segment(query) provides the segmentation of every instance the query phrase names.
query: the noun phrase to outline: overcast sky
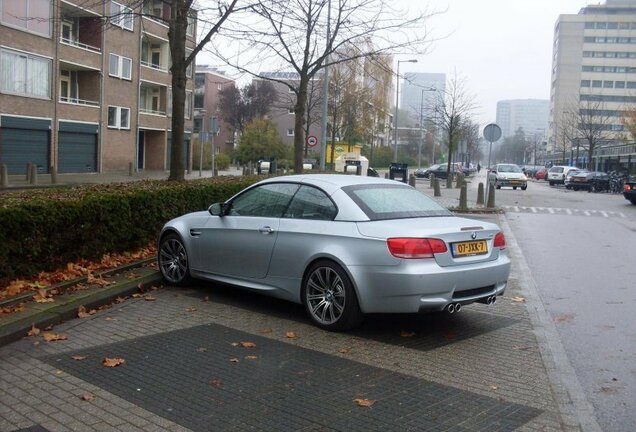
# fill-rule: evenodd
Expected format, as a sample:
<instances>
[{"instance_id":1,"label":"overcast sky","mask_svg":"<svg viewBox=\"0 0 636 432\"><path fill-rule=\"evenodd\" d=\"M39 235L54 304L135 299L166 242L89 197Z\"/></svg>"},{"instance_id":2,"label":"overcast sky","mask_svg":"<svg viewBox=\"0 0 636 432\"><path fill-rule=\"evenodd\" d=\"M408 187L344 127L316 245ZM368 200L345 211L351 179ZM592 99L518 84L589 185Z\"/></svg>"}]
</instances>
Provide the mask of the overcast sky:
<instances>
[{"instance_id":1,"label":"overcast sky","mask_svg":"<svg viewBox=\"0 0 636 432\"><path fill-rule=\"evenodd\" d=\"M552 48L554 24L560 14L577 14L581 8L589 4L598 4L600 1L578 0L431 0L427 4L436 10L449 10L431 20L431 30L437 35L449 34L446 38L435 43L430 53L422 56L416 56L418 64L401 64L399 72L422 72L445 73L449 76L455 71L466 79L466 86L476 97L479 108L476 120L483 125L496 121L496 105L499 100L514 99L549 99ZM397 0L407 6L415 4L425 4L422 0ZM399 56L398 59L407 59L413 56Z\"/></svg>"}]
</instances>

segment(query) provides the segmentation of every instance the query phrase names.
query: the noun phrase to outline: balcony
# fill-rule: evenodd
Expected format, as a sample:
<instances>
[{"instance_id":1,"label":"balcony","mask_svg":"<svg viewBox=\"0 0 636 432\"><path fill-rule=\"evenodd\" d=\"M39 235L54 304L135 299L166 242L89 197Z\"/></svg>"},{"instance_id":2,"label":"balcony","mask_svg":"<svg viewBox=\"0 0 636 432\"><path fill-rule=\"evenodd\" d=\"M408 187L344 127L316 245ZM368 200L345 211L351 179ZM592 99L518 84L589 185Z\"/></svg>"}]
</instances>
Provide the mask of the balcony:
<instances>
[{"instance_id":1,"label":"balcony","mask_svg":"<svg viewBox=\"0 0 636 432\"><path fill-rule=\"evenodd\" d=\"M144 127L164 129L167 127L166 107L167 99L167 87L141 81L140 89L139 105L140 121L140 126Z\"/></svg>"},{"instance_id":2,"label":"balcony","mask_svg":"<svg viewBox=\"0 0 636 432\"><path fill-rule=\"evenodd\" d=\"M73 64L67 63L61 61L59 73L59 115L63 118L71 118L83 121L99 121L100 94L100 83L101 77L99 71L94 70Z\"/></svg>"},{"instance_id":3,"label":"balcony","mask_svg":"<svg viewBox=\"0 0 636 432\"><path fill-rule=\"evenodd\" d=\"M92 11L62 1L61 6L61 18L59 22L60 28L60 58L67 61L85 65L95 68L101 68L102 40L102 33L103 29L100 15Z\"/></svg>"}]
</instances>

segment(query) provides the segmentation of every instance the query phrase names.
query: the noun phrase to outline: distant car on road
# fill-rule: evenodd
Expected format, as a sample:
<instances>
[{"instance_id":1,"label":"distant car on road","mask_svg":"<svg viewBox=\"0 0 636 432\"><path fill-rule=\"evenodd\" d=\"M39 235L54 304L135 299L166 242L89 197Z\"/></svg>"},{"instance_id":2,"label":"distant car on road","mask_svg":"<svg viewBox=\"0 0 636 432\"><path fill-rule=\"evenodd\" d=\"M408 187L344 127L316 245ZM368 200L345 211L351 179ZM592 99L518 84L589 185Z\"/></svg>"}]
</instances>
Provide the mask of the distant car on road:
<instances>
[{"instance_id":1,"label":"distant car on road","mask_svg":"<svg viewBox=\"0 0 636 432\"><path fill-rule=\"evenodd\" d=\"M368 168L367 169L367 176L372 177L378 177L380 176L378 172L374 168L370 167Z\"/></svg>"},{"instance_id":2,"label":"distant car on road","mask_svg":"<svg viewBox=\"0 0 636 432\"><path fill-rule=\"evenodd\" d=\"M515 164L497 164L491 172L490 176L494 176L495 185L497 189L501 189L501 187L511 187L515 190L519 187L523 190L527 190L527 178L520 167Z\"/></svg>"},{"instance_id":3,"label":"distant car on road","mask_svg":"<svg viewBox=\"0 0 636 432\"><path fill-rule=\"evenodd\" d=\"M414 175L419 178L430 178L430 174L434 174L436 178L445 179L448 177L447 164L445 163L443 164L435 164L428 168L424 169L419 169L415 171ZM451 163L451 168L453 175L459 172L457 165Z\"/></svg>"},{"instance_id":4,"label":"distant car on road","mask_svg":"<svg viewBox=\"0 0 636 432\"><path fill-rule=\"evenodd\" d=\"M571 169L573 170L569 170L565 177L564 184L564 185L568 190L572 188L571 183L572 176L582 171L578 169Z\"/></svg>"},{"instance_id":5,"label":"distant car on road","mask_svg":"<svg viewBox=\"0 0 636 432\"><path fill-rule=\"evenodd\" d=\"M628 178L623 187L623 192L624 198L628 200L634 205L636 205L636 176L632 176Z\"/></svg>"},{"instance_id":6,"label":"distant car on road","mask_svg":"<svg viewBox=\"0 0 636 432\"><path fill-rule=\"evenodd\" d=\"M266 179L251 186L224 202L212 204L208 210L187 214L167 222L161 231L158 244L158 264L165 281L172 285L187 285L192 277L229 284L304 305L308 316L315 325L326 330L343 330L354 327L361 322L365 313L409 313L443 311L455 313L473 302L492 304L505 291L510 269L504 234L496 224L456 216L426 195L412 187L396 181L365 176L304 174Z\"/></svg>"}]
</instances>

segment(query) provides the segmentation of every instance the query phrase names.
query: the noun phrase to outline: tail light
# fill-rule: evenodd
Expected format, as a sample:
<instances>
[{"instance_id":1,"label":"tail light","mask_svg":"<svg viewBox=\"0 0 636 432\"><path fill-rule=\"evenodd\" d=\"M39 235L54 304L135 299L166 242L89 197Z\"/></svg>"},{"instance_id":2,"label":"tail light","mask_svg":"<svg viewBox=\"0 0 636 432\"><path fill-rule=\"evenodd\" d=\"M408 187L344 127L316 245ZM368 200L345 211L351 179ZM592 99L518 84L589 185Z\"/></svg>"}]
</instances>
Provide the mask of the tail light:
<instances>
[{"instance_id":1,"label":"tail light","mask_svg":"<svg viewBox=\"0 0 636 432\"><path fill-rule=\"evenodd\" d=\"M631 185L627 184L625 184L624 187L624 191L630 191L632 189Z\"/></svg>"},{"instance_id":2,"label":"tail light","mask_svg":"<svg viewBox=\"0 0 636 432\"><path fill-rule=\"evenodd\" d=\"M394 257L410 259L433 258L434 254L447 252L447 248L445 242L439 239L417 238L389 238L387 241L387 245L390 252Z\"/></svg>"},{"instance_id":3,"label":"tail light","mask_svg":"<svg viewBox=\"0 0 636 432\"><path fill-rule=\"evenodd\" d=\"M492 246L500 248L502 250L506 248L506 241L503 232L500 232L495 235L494 241L494 245Z\"/></svg>"}]
</instances>

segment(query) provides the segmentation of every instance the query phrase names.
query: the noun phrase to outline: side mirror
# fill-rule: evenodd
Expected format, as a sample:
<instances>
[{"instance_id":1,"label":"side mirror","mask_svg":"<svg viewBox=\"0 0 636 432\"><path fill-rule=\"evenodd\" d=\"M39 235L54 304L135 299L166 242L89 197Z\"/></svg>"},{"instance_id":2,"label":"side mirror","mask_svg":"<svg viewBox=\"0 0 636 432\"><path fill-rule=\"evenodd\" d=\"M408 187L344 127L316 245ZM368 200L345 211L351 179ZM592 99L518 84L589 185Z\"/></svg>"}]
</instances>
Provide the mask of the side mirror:
<instances>
[{"instance_id":1,"label":"side mirror","mask_svg":"<svg viewBox=\"0 0 636 432\"><path fill-rule=\"evenodd\" d=\"M213 216L217 216L222 217L224 214L224 204L222 203L214 203L208 208L208 212Z\"/></svg>"}]
</instances>

